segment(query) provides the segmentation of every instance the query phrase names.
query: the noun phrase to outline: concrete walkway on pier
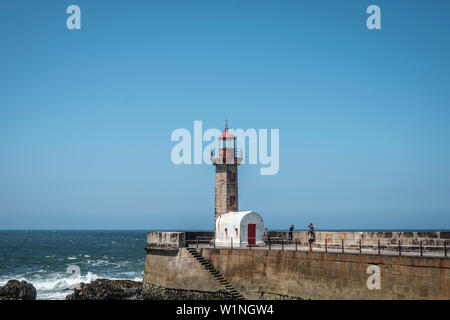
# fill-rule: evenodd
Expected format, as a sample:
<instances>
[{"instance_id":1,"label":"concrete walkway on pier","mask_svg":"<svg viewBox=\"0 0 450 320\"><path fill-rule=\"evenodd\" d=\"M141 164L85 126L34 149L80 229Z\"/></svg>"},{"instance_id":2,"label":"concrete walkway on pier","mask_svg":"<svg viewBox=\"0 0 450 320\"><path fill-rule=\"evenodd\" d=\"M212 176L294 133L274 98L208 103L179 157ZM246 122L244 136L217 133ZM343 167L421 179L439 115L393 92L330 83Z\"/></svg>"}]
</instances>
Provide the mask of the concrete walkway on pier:
<instances>
[{"instance_id":1,"label":"concrete walkway on pier","mask_svg":"<svg viewBox=\"0 0 450 320\"><path fill-rule=\"evenodd\" d=\"M310 250L309 246L299 245L295 246L295 244L282 244L284 245L278 244L271 244L270 249L268 245L264 246L241 247L221 246L216 246L216 249L248 250L281 250L290 251L309 252ZM423 257L436 258L448 258L449 255L445 256L444 248L433 247L433 251L427 251L427 249L423 249ZM390 246L389 249L383 248L380 249L380 255L389 256L399 256L399 251L397 246ZM416 251L407 250L401 247L400 255L410 257L420 257L420 248ZM209 248L211 249L215 247L208 243L192 243L188 245L191 248ZM361 248L361 254L378 255L378 248ZM344 247L344 254L360 254L359 248L352 247L351 248ZM343 253L342 248L333 246L327 248L327 253ZM324 244L320 243L320 247L317 246L312 248L312 252L325 252Z\"/></svg>"}]
</instances>

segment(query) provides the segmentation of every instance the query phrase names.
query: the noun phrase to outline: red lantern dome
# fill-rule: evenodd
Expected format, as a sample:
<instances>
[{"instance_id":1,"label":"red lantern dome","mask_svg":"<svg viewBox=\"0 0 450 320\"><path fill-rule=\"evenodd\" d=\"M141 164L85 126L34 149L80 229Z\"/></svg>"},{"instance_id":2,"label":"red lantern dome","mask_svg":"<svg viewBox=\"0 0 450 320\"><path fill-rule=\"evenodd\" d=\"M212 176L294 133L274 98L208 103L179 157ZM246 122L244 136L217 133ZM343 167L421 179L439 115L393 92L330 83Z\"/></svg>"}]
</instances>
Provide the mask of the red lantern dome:
<instances>
[{"instance_id":1,"label":"red lantern dome","mask_svg":"<svg viewBox=\"0 0 450 320\"><path fill-rule=\"evenodd\" d=\"M228 125L226 124L224 132L218 137L219 143L219 149L215 152L211 151L211 159L214 164L220 164L218 163L227 164L232 164L234 165L239 164L242 160L242 156L237 154L236 147L236 137L228 131Z\"/></svg>"},{"instance_id":2,"label":"red lantern dome","mask_svg":"<svg viewBox=\"0 0 450 320\"><path fill-rule=\"evenodd\" d=\"M235 136L228 132L228 127L225 127L225 132L222 133L219 137L220 140L233 139L235 138Z\"/></svg>"}]
</instances>

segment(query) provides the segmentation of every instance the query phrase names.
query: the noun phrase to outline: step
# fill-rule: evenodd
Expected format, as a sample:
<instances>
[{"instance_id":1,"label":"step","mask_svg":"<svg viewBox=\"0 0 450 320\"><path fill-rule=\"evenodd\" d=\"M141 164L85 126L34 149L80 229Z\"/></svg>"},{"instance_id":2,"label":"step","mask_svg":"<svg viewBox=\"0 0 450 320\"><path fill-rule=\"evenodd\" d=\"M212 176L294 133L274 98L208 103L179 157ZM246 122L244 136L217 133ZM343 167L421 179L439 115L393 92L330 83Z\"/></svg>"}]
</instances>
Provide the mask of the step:
<instances>
[{"instance_id":1,"label":"step","mask_svg":"<svg viewBox=\"0 0 450 320\"><path fill-rule=\"evenodd\" d=\"M237 300L244 300L245 298L235 289L234 289L228 281L224 279L222 275L216 270L214 268L211 264L211 263L204 259L201 254L196 251L196 249L192 248L187 248L188 252L190 252L193 257L203 266L203 268L210 272L212 275L232 296L234 298Z\"/></svg>"}]
</instances>

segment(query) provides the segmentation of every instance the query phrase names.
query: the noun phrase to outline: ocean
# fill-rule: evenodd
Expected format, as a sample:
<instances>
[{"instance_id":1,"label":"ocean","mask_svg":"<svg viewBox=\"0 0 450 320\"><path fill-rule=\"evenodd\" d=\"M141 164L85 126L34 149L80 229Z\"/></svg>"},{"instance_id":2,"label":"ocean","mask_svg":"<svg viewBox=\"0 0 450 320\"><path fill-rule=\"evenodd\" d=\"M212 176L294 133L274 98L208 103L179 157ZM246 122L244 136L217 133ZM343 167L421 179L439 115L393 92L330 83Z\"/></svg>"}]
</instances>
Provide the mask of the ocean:
<instances>
[{"instance_id":1,"label":"ocean","mask_svg":"<svg viewBox=\"0 0 450 320\"><path fill-rule=\"evenodd\" d=\"M37 299L44 299L55 300L64 299L71 291L63 290L79 282L90 282L98 278L123 279L142 281L144 271L145 255L146 231L0 231L0 285L4 285L10 279L24 280L33 284L37 291Z\"/></svg>"}]
</instances>

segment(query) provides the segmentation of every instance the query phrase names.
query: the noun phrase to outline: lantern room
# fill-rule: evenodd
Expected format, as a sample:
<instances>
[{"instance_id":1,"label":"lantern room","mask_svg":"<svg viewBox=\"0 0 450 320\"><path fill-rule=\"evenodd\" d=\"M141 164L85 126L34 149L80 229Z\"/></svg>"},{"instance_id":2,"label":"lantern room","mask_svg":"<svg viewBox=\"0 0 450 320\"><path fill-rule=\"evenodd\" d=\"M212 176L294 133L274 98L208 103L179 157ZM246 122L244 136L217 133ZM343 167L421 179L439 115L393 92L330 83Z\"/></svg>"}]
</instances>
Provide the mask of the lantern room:
<instances>
[{"instance_id":1,"label":"lantern room","mask_svg":"<svg viewBox=\"0 0 450 320\"><path fill-rule=\"evenodd\" d=\"M225 126L225 131L217 138L218 142L218 149L211 150L211 160L214 165L220 164L239 165L242 160L242 150L238 154L236 147L236 137L232 134L229 131L228 125Z\"/></svg>"},{"instance_id":2,"label":"lantern room","mask_svg":"<svg viewBox=\"0 0 450 320\"><path fill-rule=\"evenodd\" d=\"M228 133L228 128L226 125L225 129L225 133L224 131L218 138L219 142L219 156L222 157L227 158L225 157L235 156L236 144L236 137L229 132Z\"/></svg>"}]
</instances>

